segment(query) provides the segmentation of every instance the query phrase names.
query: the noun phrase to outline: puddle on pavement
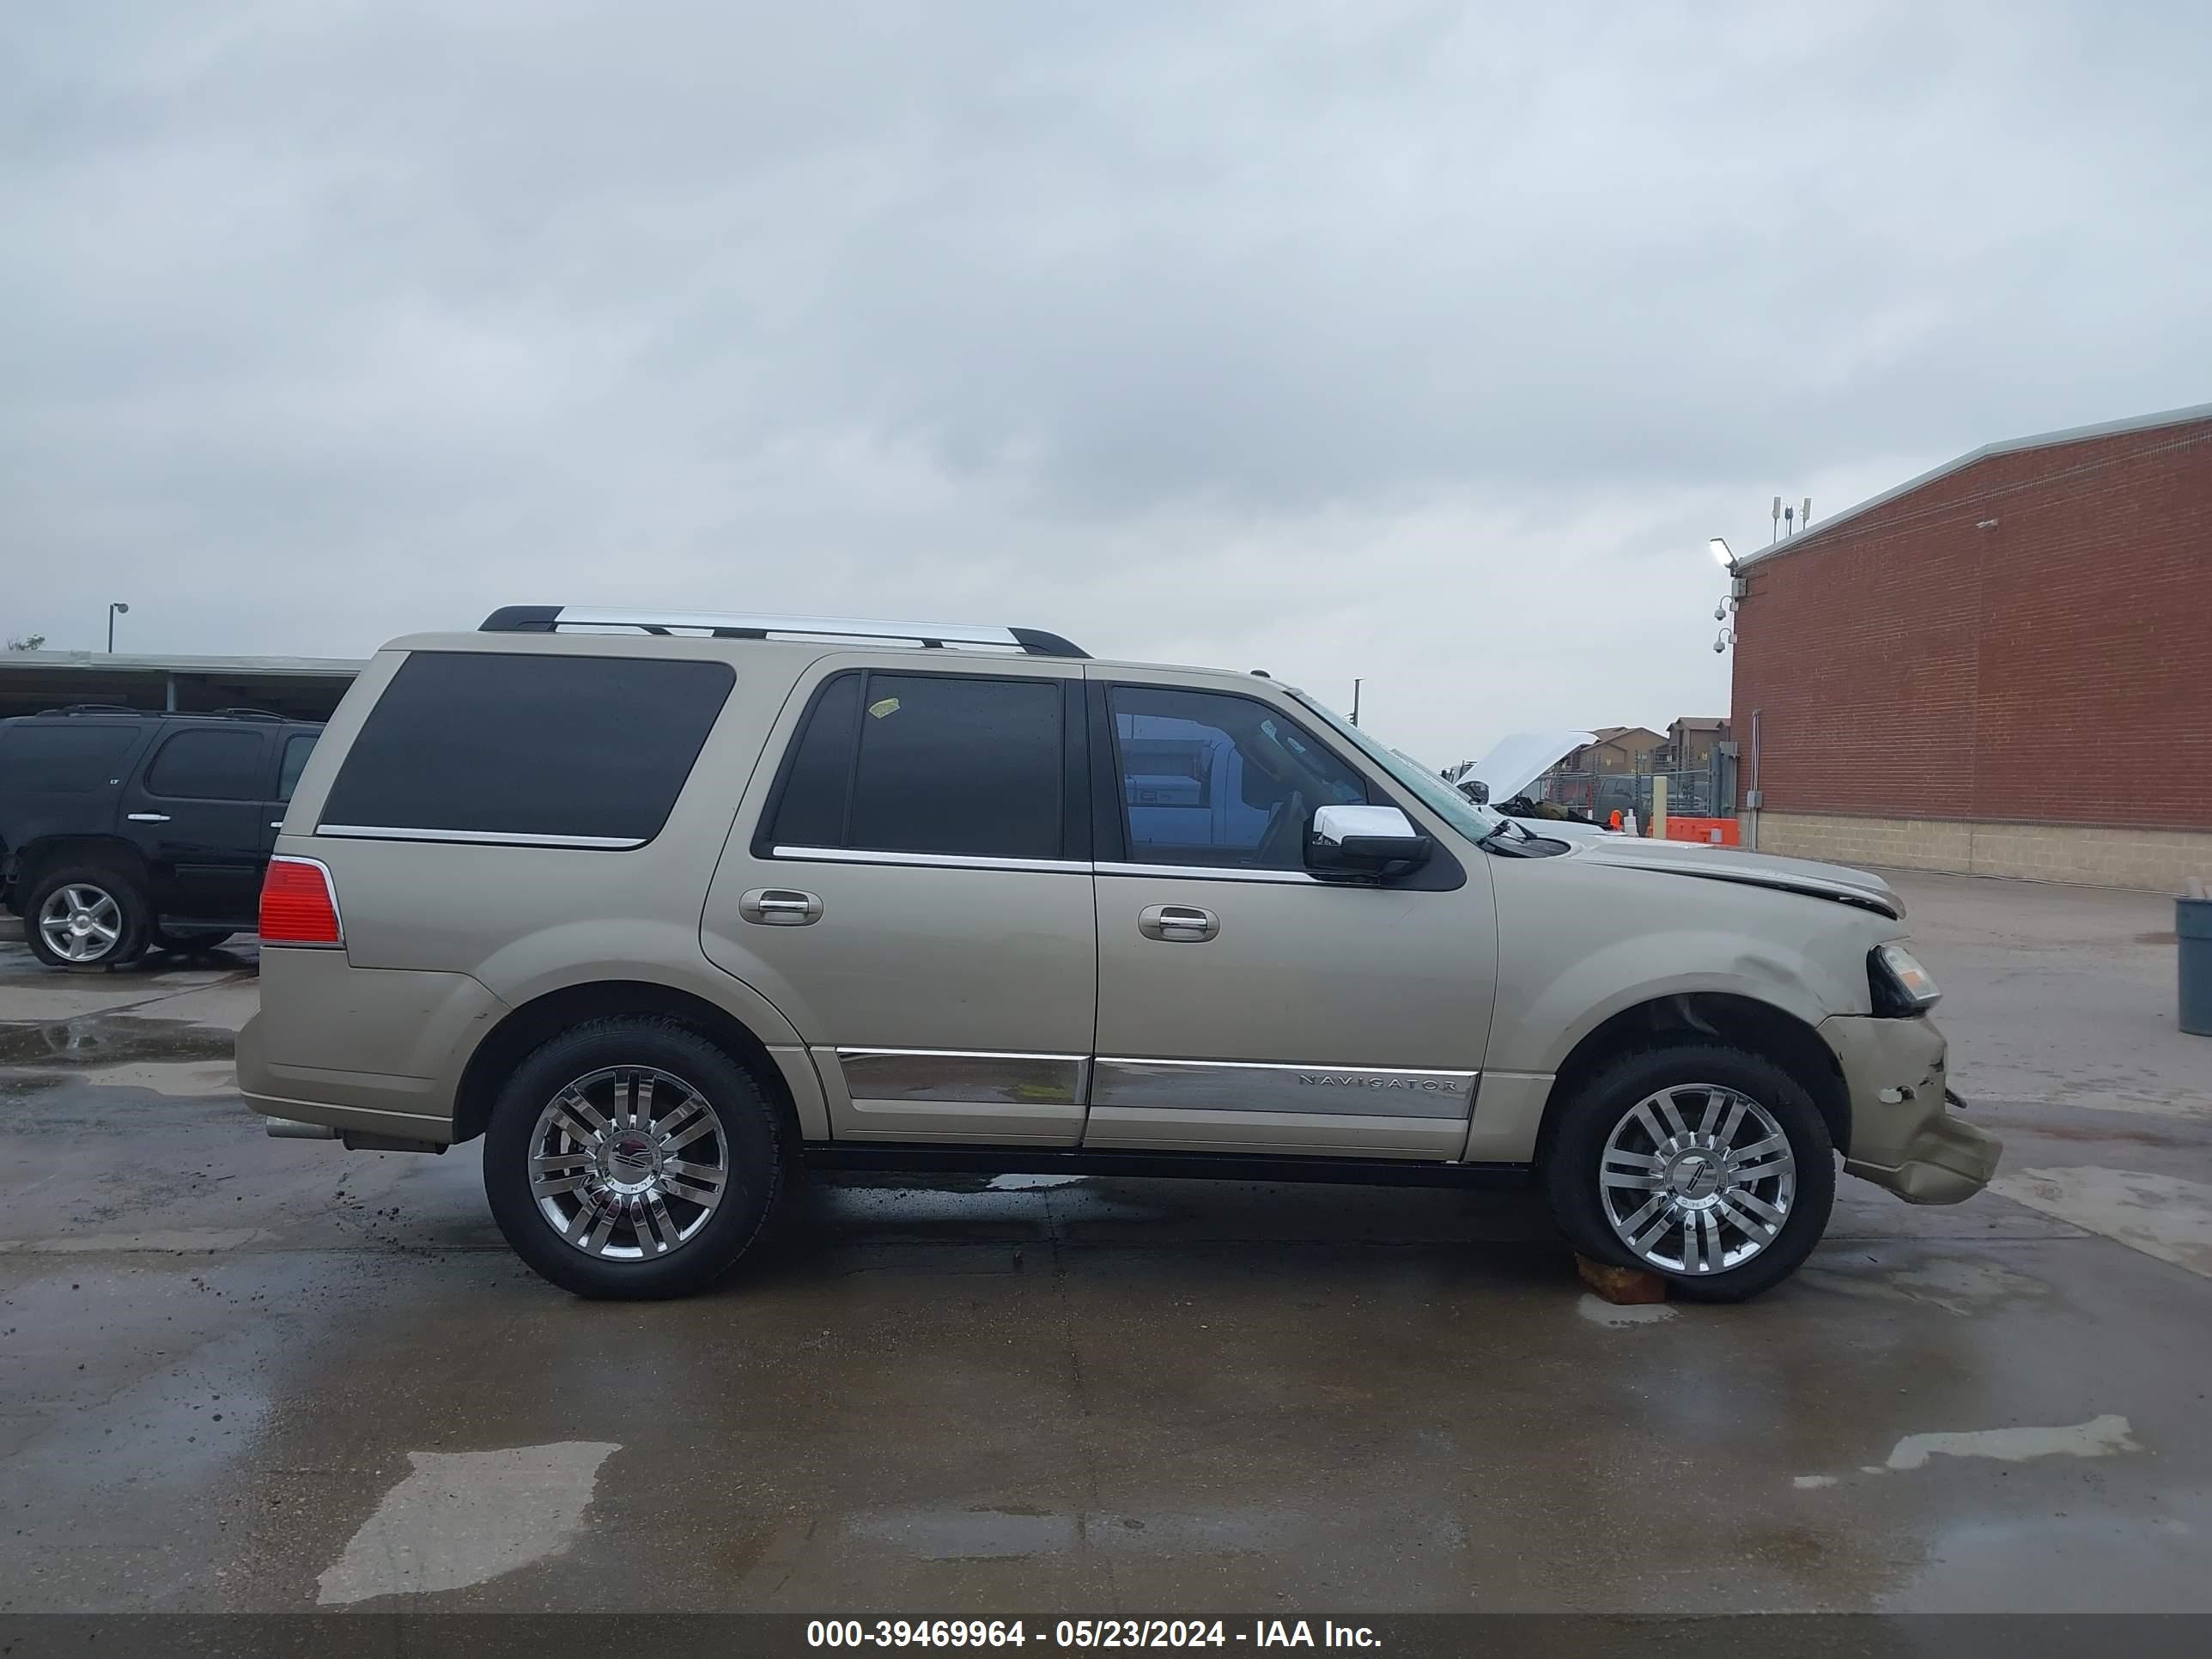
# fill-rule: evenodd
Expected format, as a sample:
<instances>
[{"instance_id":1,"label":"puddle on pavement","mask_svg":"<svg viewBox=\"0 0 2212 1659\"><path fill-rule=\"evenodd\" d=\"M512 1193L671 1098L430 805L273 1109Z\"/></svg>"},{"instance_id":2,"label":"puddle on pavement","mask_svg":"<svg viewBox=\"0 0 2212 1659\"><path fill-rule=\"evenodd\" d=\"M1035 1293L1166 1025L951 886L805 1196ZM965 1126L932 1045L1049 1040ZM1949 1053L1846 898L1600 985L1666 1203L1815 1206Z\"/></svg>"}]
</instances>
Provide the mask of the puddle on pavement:
<instances>
[{"instance_id":1,"label":"puddle on pavement","mask_svg":"<svg viewBox=\"0 0 2212 1659\"><path fill-rule=\"evenodd\" d=\"M234 1033L190 1022L121 1014L89 1014L66 1019L44 1022L0 1022L0 1066L83 1068L102 1067L132 1061L198 1061L232 1059L234 1048Z\"/></svg>"}]
</instances>

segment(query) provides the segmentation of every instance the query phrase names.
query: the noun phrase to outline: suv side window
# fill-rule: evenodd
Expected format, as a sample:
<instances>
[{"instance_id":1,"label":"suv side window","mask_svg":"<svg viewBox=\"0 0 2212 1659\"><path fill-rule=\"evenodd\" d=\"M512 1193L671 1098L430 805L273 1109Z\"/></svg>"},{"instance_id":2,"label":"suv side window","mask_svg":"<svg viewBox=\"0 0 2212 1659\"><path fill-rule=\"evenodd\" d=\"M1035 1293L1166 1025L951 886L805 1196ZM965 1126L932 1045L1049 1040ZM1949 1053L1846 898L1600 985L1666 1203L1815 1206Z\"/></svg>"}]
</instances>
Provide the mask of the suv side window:
<instances>
[{"instance_id":1,"label":"suv side window","mask_svg":"<svg viewBox=\"0 0 2212 1659\"><path fill-rule=\"evenodd\" d=\"M855 671L835 676L819 692L792 748L763 845L1048 860L1064 856L1064 684L1060 680Z\"/></svg>"},{"instance_id":2,"label":"suv side window","mask_svg":"<svg viewBox=\"0 0 2212 1659\"><path fill-rule=\"evenodd\" d=\"M736 681L726 663L684 659L435 651L410 654L383 691L345 756L322 810L319 834L540 844L623 851L659 835Z\"/></svg>"},{"instance_id":3,"label":"suv side window","mask_svg":"<svg viewBox=\"0 0 2212 1659\"><path fill-rule=\"evenodd\" d=\"M256 800L264 798L264 735L258 731L204 728L183 730L169 737L155 756L143 783L148 793L167 798L219 800Z\"/></svg>"},{"instance_id":4,"label":"suv side window","mask_svg":"<svg viewBox=\"0 0 2212 1659\"><path fill-rule=\"evenodd\" d=\"M1304 729L1268 703L1231 694L1140 685L1115 685L1108 692L1116 751L1115 765L1129 858L1133 862L1255 869L1301 869L1305 821L1322 805L1366 802L1366 782Z\"/></svg>"},{"instance_id":5,"label":"suv side window","mask_svg":"<svg viewBox=\"0 0 2212 1659\"><path fill-rule=\"evenodd\" d=\"M280 774L277 799L289 803L318 739L318 733L301 733L287 738Z\"/></svg>"},{"instance_id":6,"label":"suv side window","mask_svg":"<svg viewBox=\"0 0 2212 1659\"><path fill-rule=\"evenodd\" d=\"M106 784L140 736L140 727L112 722L74 721L69 725L0 722L0 793L87 793Z\"/></svg>"}]
</instances>

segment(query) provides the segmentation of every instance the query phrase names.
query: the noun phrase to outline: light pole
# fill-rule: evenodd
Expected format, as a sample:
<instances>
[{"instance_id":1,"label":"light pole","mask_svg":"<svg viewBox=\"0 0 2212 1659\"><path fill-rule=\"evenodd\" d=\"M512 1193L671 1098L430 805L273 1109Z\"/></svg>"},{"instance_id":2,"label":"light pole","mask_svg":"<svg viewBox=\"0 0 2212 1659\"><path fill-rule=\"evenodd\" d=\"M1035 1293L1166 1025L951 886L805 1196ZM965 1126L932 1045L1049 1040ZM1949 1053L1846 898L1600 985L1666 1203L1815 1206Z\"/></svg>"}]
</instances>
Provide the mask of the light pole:
<instances>
[{"instance_id":1,"label":"light pole","mask_svg":"<svg viewBox=\"0 0 2212 1659\"><path fill-rule=\"evenodd\" d=\"M112 654L113 649L115 617L119 614L127 614L131 607L126 602L113 602L107 606L107 654Z\"/></svg>"},{"instance_id":2,"label":"light pole","mask_svg":"<svg viewBox=\"0 0 2212 1659\"><path fill-rule=\"evenodd\" d=\"M1353 696L1350 720L1353 726L1358 726L1359 716L1360 689L1363 683L1362 678L1355 678Z\"/></svg>"}]
</instances>

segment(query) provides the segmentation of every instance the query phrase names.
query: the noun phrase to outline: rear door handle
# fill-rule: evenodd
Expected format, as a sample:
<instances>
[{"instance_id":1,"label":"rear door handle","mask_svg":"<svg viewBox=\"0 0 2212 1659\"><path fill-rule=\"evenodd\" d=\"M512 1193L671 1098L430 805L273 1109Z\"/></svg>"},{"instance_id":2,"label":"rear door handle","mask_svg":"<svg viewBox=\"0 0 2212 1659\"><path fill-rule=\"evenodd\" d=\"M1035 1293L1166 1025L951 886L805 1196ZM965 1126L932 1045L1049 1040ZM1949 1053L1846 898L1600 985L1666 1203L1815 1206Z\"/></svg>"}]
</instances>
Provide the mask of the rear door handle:
<instances>
[{"instance_id":1,"label":"rear door handle","mask_svg":"<svg viewBox=\"0 0 2212 1659\"><path fill-rule=\"evenodd\" d=\"M1139 915L1139 931L1145 938L1163 942L1206 942L1217 937L1221 927L1217 915L1195 907L1171 904L1157 904L1145 908Z\"/></svg>"},{"instance_id":2,"label":"rear door handle","mask_svg":"<svg viewBox=\"0 0 2212 1659\"><path fill-rule=\"evenodd\" d=\"M149 823L167 823L171 821L170 815L148 812L134 812L126 815L127 820L131 822Z\"/></svg>"},{"instance_id":3,"label":"rear door handle","mask_svg":"<svg viewBox=\"0 0 2212 1659\"><path fill-rule=\"evenodd\" d=\"M748 921L769 926L805 926L819 919L824 908L819 896L797 890L757 889L743 893L738 906L740 915Z\"/></svg>"}]
</instances>

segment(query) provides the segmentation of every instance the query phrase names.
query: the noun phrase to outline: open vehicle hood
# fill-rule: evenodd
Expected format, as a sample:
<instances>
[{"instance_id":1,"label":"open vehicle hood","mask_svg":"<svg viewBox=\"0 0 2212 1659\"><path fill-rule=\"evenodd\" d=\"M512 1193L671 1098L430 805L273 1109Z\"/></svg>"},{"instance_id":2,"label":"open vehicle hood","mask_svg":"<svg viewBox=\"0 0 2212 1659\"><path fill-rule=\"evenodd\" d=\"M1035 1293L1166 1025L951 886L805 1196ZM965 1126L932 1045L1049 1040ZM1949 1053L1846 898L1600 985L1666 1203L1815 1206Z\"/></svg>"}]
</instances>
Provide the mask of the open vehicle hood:
<instances>
[{"instance_id":1,"label":"open vehicle hood","mask_svg":"<svg viewBox=\"0 0 2212 1659\"><path fill-rule=\"evenodd\" d=\"M1605 824L1571 819L1557 819L1508 815L1513 823L1525 829L1531 836L1541 838L1574 842L1584 840L1628 840L1624 832L1613 830Z\"/></svg>"},{"instance_id":2,"label":"open vehicle hood","mask_svg":"<svg viewBox=\"0 0 2212 1659\"><path fill-rule=\"evenodd\" d=\"M1512 733L1501 739L1483 758L1466 765L1452 781L1456 786L1474 778L1487 786L1490 801L1494 806L1520 795L1536 777L1574 749L1595 741L1593 732L1563 730Z\"/></svg>"},{"instance_id":3,"label":"open vehicle hood","mask_svg":"<svg viewBox=\"0 0 2212 1659\"><path fill-rule=\"evenodd\" d=\"M1698 843L1658 841L1620 836L1572 840L1567 857L1620 867L1766 887L1850 904L1898 920L1905 915L1905 902L1886 881L1869 872L1816 861L1767 855Z\"/></svg>"}]
</instances>

